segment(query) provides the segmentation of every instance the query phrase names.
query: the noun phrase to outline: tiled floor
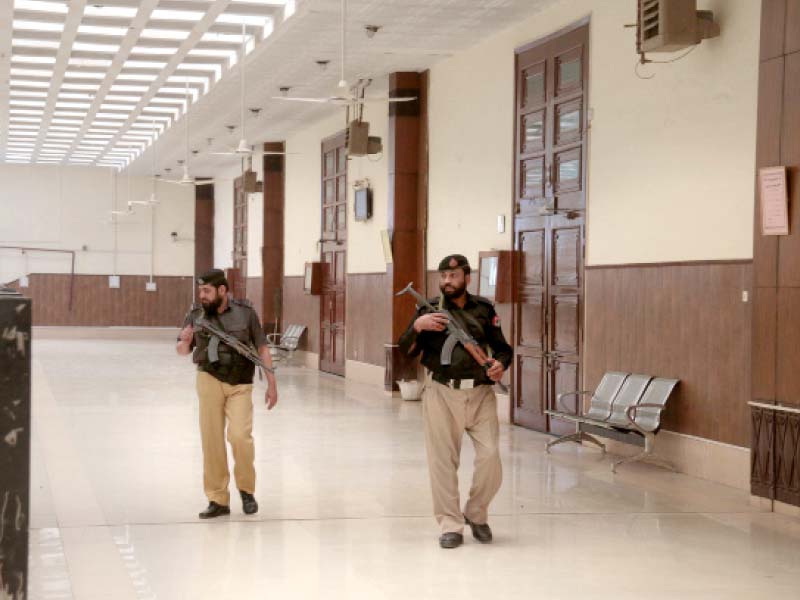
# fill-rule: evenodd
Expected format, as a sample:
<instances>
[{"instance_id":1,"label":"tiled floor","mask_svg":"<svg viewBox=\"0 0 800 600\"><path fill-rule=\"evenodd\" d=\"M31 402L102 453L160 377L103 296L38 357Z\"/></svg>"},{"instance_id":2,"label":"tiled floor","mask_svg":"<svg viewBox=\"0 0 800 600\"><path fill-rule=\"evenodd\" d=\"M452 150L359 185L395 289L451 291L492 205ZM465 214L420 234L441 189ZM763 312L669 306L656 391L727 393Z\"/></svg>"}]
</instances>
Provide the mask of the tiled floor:
<instances>
[{"instance_id":1,"label":"tiled floor","mask_svg":"<svg viewBox=\"0 0 800 600\"><path fill-rule=\"evenodd\" d=\"M612 476L607 459L594 450L565 444L544 455L545 436L518 428L504 427L501 441L506 481L491 510L496 543L484 547L468 539L464 547L447 552L438 548L425 466L419 404L387 398L381 390L297 367L279 370L280 404L269 414L263 407L264 384L256 385L256 438L259 514L247 518L235 502L231 518L201 523L195 514L204 507L193 366L173 353L174 332L122 330L37 330L34 343L34 436L32 480L31 598L97 599L360 598L464 599L567 598L800 599L800 520L755 510L745 492L641 465L628 466ZM471 471L471 444L465 443L461 488L466 492Z\"/></svg>"}]
</instances>

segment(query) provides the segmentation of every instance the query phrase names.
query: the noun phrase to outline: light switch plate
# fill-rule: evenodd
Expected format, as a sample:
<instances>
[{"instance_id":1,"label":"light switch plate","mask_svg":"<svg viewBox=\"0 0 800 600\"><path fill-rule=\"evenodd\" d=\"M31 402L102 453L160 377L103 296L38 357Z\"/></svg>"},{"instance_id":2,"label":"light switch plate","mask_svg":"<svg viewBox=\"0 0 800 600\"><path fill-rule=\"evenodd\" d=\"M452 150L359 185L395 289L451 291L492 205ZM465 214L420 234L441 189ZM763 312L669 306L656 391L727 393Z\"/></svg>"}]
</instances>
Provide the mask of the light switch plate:
<instances>
[{"instance_id":1,"label":"light switch plate","mask_svg":"<svg viewBox=\"0 0 800 600\"><path fill-rule=\"evenodd\" d=\"M120 287L120 276L116 275L110 275L109 278L109 288L114 289L119 289Z\"/></svg>"},{"instance_id":2,"label":"light switch plate","mask_svg":"<svg viewBox=\"0 0 800 600\"><path fill-rule=\"evenodd\" d=\"M19 286L22 288L28 288L29 286L29 278L26 276L21 276L19 280Z\"/></svg>"},{"instance_id":3,"label":"light switch plate","mask_svg":"<svg viewBox=\"0 0 800 600\"><path fill-rule=\"evenodd\" d=\"M500 233L504 233L505 231L505 215L498 215L497 218L497 232Z\"/></svg>"},{"instance_id":4,"label":"light switch plate","mask_svg":"<svg viewBox=\"0 0 800 600\"><path fill-rule=\"evenodd\" d=\"M157 291L157 285L155 281L150 282L149 280L147 283L146 281L146 291L151 292L153 292Z\"/></svg>"}]
</instances>

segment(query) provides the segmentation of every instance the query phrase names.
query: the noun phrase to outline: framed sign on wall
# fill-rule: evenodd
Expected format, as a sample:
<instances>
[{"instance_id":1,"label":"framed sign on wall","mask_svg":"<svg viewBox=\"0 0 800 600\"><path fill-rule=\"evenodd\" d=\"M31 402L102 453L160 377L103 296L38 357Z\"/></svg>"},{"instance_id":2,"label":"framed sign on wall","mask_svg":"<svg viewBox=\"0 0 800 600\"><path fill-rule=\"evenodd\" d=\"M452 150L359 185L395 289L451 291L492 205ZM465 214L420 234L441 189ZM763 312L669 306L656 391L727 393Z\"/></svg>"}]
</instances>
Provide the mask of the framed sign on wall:
<instances>
[{"instance_id":1,"label":"framed sign on wall","mask_svg":"<svg viewBox=\"0 0 800 600\"><path fill-rule=\"evenodd\" d=\"M761 205L761 227L763 235L789 235L788 199L787 182L787 171L785 166L763 168L759 169L759 194Z\"/></svg>"}]
</instances>

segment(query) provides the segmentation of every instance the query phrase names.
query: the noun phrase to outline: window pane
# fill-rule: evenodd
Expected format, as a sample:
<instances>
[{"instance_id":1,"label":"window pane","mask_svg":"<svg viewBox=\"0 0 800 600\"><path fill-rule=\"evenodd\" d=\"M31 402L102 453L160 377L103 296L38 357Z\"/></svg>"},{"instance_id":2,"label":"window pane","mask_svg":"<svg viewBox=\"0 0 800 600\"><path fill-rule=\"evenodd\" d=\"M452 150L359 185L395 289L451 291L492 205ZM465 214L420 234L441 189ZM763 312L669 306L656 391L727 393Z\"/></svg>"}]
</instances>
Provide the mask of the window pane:
<instances>
[{"instance_id":1,"label":"window pane","mask_svg":"<svg viewBox=\"0 0 800 600\"><path fill-rule=\"evenodd\" d=\"M544 65L540 64L524 72L524 91L523 106L528 106L544 102L545 98L545 80Z\"/></svg>"},{"instance_id":2,"label":"window pane","mask_svg":"<svg viewBox=\"0 0 800 600\"><path fill-rule=\"evenodd\" d=\"M582 69L581 50L577 49L564 56L557 59L558 67L558 90L564 90L573 88L577 88L581 87Z\"/></svg>"},{"instance_id":3,"label":"window pane","mask_svg":"<svg viewBox=\"0 0 800 600\"><path fill-rule=\"evenodd\" d=\"M337 202L343 203L347 201L346 177L342 176L337 178Z\"/></svg>"},{"instance_id":4,"label":"window pane","mask_svg":"<svg viewBox=\"0 0 800 600\"><path fill-rule=\"evenodd\" d=\"M346 149L343 147L338 150L338 166L337 171L342 174L346 169L346 162L347 156Z\"/></svg>"},{"instance_id":5,"label":"window pane","mask_svg":"<svg viewBox=\"0 0 800 600\"><path fill-rule=\"evenodd\" d=\"M325 181L325 195L324 200L325 204L331 204L335 203L336 199L335 194L335 187L334 189L335 181L332 179Z\"/></svg>"},{"instance_id":6,"label":"window pane","mask_svg":"<svg viewBox=\"0 0 800 600\"><path fill-rule=\"evenodd\" d=\"M559 142L569 139L573 139L579 136L580 130L580 117L581 113L579 105L570 105L569 107L565 107L563 111L559 110L557 129L558 131L557 138Z\"/></svg>"},{"instance_id":7,"label":"window pane","mask_svg":"<svg viewBox=\"0 0 800 600\"><path fill-rule=\"evenodd\" d=\"M543 149L544 143L544 111L538 112L529 114L524 116L522 122L522 130L523 134L522 145L522 153L528 153Z\"/></svg>"},{"instance_id":8,"label":"window pane","mask_svg":"<svg viewBox=\"0 0 800 600\"><path fill-rule=\"evenodd\" d=\"M334 170L334 150L325 154L325 167L324 172L325 176L332 175Z\"/></svg>"},{"instance_id":9,"label":"window pane","mask_svg":"<svg viewBox=\"0 0 800 600\"><path fill-rule=\"evenodd\" d=\"M333 207L329 207L324 209L324 231L329 232L335 231L335 221L334 219L335 215Z\"/></svg>"},{"instance_id":10,"label":"window pane","mask_svg":"<svg viewBox=\"0 0 800 600\"><path fill-rule=\"evenodd\" d=\"M337 229L341 231L346 229L346 204L340 204L337 208Z\"/></svg>"},{"instance_id":11,"label":"window pane","mask_svg":"<svg viewBox=\"0 0 800 600\"><path fill-rule=\"evenodd\" d=\"M528 198L542 197L543 193L543 176L544 168L543 159L537 159L533 160L523 161L522 166L522 196Z\"/></svg>"}]
</instances>

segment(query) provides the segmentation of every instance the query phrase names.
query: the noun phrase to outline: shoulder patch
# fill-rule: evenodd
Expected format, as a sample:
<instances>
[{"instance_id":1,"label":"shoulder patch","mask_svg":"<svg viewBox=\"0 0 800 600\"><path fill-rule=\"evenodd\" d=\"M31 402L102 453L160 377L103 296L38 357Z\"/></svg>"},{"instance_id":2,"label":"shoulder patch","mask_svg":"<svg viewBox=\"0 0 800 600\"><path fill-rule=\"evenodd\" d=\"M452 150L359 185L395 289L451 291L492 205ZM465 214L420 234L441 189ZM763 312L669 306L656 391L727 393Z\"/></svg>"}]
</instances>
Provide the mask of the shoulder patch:
<instances>
[{"instance_id":1,"label":"shoulder patch","mask_svg":"<svg viewBox=\"0 0 800 600\"><path fill-rule=\"evenodd\" d=\"M495 327L500 327L501 323L501 321L499 315L495 314L495 315L492 320L492 325Z\"/></svg>"}]
</instances>

